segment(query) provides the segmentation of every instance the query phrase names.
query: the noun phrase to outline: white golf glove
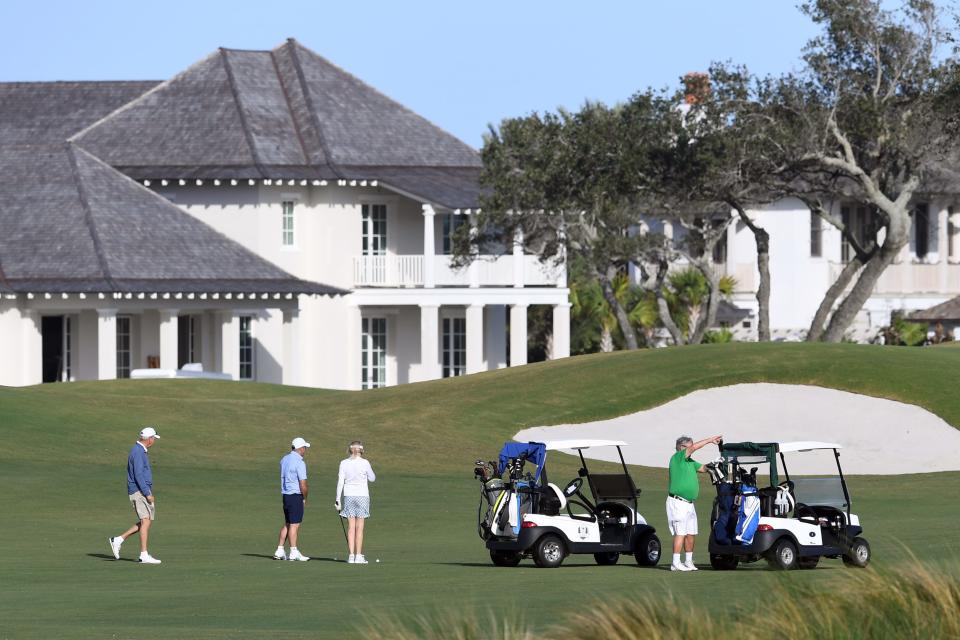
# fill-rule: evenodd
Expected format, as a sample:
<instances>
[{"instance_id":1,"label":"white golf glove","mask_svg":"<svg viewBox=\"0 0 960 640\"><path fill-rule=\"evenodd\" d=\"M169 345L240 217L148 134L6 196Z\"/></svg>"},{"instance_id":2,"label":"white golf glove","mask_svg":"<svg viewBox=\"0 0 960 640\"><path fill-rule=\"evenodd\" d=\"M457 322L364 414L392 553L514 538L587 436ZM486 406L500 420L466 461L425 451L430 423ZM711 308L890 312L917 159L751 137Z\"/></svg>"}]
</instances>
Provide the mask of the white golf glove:
<instances>
[{"instance_id":1,"label":"white golf glove","mask_svg":"<svg viewBox=\"0 0 960 640\"><path fill-rule=\"evenodd\" d=\"M338 500L336 500L334 504L336 510L339 511L341 510L341 502Z\"/></svg>"}]
</instances>

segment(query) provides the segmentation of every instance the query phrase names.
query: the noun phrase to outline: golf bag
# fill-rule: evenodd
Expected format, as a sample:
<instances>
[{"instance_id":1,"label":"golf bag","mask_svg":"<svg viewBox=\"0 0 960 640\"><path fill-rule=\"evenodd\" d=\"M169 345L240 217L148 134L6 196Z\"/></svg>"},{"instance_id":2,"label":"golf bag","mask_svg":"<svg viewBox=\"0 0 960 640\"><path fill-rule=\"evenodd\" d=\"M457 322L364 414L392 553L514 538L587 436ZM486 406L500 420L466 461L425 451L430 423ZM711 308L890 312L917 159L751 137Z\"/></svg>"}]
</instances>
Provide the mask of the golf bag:
<instances>
[{"instance_id":1,"label":"golf bag","mask_svg":"<svg viewBox=\"0 0 960 640\"><path fill-rule=\"evenodd\" d=\"M715 539L718 544L725 545L733 544L733 538L737 522L737 509L735 504L736 490L735 485L728 483L717 484L716 515L713 530Z\"/></svg>"},{"instance_id":2,"label":"golf bag","mask_svg":"<svg viewBox=\"0 0 960 640\"><path fill-rule=\"evenodd\" d=\"M760 514L760 502L757 487L745 484L741 485L739 511L739 515L736 527L736 531L735 540L741 544L746 545L752 544L755 533L759 524Z\"/></svg>"},{"instance_id":3,"label":"golf bag","mask_svg":"<svg viewBox=\"0 0 960 640\"><path fill-rule=\"evenodd\" d=\"M489 539L493 534L494 524L498 515L498 510L503 504L506 494L503 481L499 478L493 478L484 483L481 487L480 505L478 509L478 533L483 540Z\"/></svg>"}]
</instances>

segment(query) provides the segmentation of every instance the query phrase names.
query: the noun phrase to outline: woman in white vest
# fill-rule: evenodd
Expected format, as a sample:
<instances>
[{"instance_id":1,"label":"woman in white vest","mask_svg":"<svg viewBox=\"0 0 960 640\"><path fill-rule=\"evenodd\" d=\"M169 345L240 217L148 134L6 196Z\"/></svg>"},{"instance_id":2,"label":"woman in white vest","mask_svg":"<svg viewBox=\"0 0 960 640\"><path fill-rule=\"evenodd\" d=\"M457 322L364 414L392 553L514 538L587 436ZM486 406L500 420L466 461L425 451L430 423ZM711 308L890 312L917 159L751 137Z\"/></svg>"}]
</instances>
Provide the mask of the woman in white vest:
<instances>
[{"instance_id":1,"label":"woman in white vest","mask_svg":"<svg viewBox=\"0 0 960 640\"><path fill-rule=\"evenodd\" d=\"M369 462L364 457L364 448L361 441L352 441L348 448L349 458L340 461L335 506L340 513L340 517L349 520L348 541L349 552L348 563L368 564L362 552L365 519L370 515L370 503L368 482L374 482L376 477Z\"/></svg>"}]
</instances>

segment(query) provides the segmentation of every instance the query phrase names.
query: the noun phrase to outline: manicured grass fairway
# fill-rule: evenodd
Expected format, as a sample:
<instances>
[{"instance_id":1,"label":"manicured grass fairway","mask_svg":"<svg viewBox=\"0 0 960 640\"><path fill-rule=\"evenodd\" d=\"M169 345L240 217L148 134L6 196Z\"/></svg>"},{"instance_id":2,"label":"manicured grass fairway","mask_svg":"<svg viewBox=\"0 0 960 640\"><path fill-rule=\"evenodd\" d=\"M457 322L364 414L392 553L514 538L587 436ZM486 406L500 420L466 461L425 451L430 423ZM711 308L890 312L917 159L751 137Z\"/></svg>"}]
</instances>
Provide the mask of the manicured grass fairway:
<instances>
[{"instance_id":1,"label":"manicured grass fairway","mask_svg":"<svg viewBox=\"0 0 960 640\"><path fill-rule=\"evenodd\" d=\"M679 576L660 569L642 569L626 559L616 567L595 567L591 557L572 557L558 570L537 570L528 561L515 570L494 568L475 533L478 486L471 473L474 459L494 457L502 441L521 427L611 417L658 404L698 388L751 381L816 384L920 403L955 425L960 424L960 398L955 390L960 351L830 345L719 345L580 358L446 381L361 393L319 391L268 386L174 381L82 383L0 391L0 638L283 638L342 637L371 622L371 616L409 616L447 610L512 611L543 628L590 599L672 593L718 609L729 606L716 590L735 581L738 601L761 595L782 579L828 586L845 571L839 561L825 561L817 571L776 574L759 565L726 575L708 571ZM956 534L960 472L928 475L851 479L854 509L862 516L878 567L908 562L910 553L925 561L960 560L960 536ZM156 423L163 438L152 451L159 511L150 550L165 563L155 567L111 560L106 540L133 520L125 495L123 464L139 424ZM332 505L336 466L347 440L363 437L380 480L374 486L367 554L383 562L363 567L328 561L336 554L342 561L345 547ZM280 517L276 465L292 435L302 434L315 445L308 456L312 490L300 546L316 560L305 564L270 561ZM663 529L664 470L635 468L635 476L642 489L641 510L656 527ZM562 481L574 475L573 459L554 455L551 476ZM705 521L712 491L704 482L700 516ZM122 550L126 560L136 557L135 537ZM649 443L669 454L672 443Z\"/></svg>"}]
</instances>

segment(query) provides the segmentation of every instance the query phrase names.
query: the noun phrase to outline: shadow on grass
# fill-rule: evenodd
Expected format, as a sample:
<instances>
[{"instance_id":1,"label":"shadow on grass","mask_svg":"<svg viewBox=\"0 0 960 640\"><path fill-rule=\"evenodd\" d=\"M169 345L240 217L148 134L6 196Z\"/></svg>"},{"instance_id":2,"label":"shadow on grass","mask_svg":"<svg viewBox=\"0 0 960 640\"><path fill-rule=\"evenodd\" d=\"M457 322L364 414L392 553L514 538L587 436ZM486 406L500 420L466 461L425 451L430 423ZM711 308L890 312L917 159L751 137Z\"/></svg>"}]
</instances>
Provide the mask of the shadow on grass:
<instances>
[{"instance_id":1,"label":"shadow on grass","mask_svg":"<svg viewBox=\"0 0 960 640\"><path fill-rule=\"evenodd\" d=\"M450 566L473 567L502 570L514 569L519 570L542 569L533 563L522 563L514 567L499 567L491 563L473 562L435 562L429 564L444 566ZM564 564L558 569L591 568L595 568L599 565L591 564Z\"/></svg>"},{"instance_id":2,"label":"shadow on grass","mask_svg":"<svg viewBox=\"0 0 960 640\"><path fill-rule=\"evenodd\" d=\"M126 558L122 557L118 559L114 558L112 555L99 553L88 553L87 556L104 560L108 560L112 562L120 561L133 562L137 562L137 560L133 558Z\"/></svg>"},{"instance_id":3,"label":"shadow on grass","mask_svg":"<svg viewBox=\"0 0 960 640\"><path fill-rule=\"evenodd\" d=\"M267 554L261 554L245 553L241 556L263 559L268 559L277 562L284 562L286 561L277 560L273 555ZM346 564L346 560L342 561L328 557L324 557L310 556L310 562L337 562Z\"/></svg>"}]
</instances>

